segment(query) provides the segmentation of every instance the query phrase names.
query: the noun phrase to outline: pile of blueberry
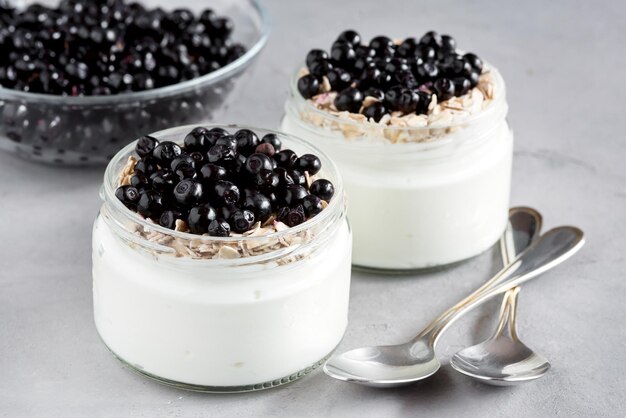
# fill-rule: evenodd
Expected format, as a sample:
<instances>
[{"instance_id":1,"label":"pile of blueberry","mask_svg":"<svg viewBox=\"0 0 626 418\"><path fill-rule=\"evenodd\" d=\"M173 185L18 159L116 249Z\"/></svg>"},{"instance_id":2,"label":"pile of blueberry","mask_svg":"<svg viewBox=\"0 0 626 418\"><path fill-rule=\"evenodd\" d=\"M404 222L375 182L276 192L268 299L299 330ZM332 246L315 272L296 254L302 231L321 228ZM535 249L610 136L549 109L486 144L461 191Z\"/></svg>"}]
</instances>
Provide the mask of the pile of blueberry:
<instances>
[{"instance_id":1,"label":"pile of blueberry","mask_svg":"<svg viewBox=\"0 0 626 418\"><path fill-rule=\"evenodd\" d=\"M123 0L100 0L96 1L62 0L56 8L50 8L35 2L22 11L0 3L0 86L30 92L72 96L91 95L108 95L132 91L140 91L169 85L198 77L218 69L238 58L246 52L244 47L229 40L234 25L229 18L218 16L208 8L197 16L187 9L178 9L168 12L160 8L146 8L137 2L127 3Z\"/></svg>"},{"instance_id":2,"label":"pile of blueberry","mask_svg":"<svg viewBox=\"0 0 626 418\"><path fill-rule=\"evenodd\" d=\"M215 236L229 236L231 232L242 233L250 230L257 221L265 222L273 215L280 221L291 227L302 223L324 210L322 200L329 202L334 193L334 186L329 180L317 179L308 187L305 173L315 175L321 168L321 160L311 153L298 156L291 150L282 148L281 139L271 132L261 138L251 130L241 129L231 135L226 129L197 127L185 137L183 147L171 141L160 142L149 135L138 139L135 150L140 158L136 164L129 185L119 186L114 194L127 207L167 228L174 229L178 220L185 221L191 233Z\"/></svg>"},{"instance_id":3,"label":"pile of blueberry","mask_svg":"<svg viewBox=\"0 0 626 418\"><path fill-rule=\"evenodd\" d=\"M362 109L364 97L370 96L379 100L362 110L363 115L378 121L386 114L397 111L407 114L426 114L432 94L436 94L438 101L444 101L456 96L461 96L477 85L483 66L482 60L473 53L459 54L456 50L456 40L448 35L441 35L433 31L428 32L420 39L408 38L398 45L386 36L375 37L367 44L362 43L360 35L352 30L345 30L334 43L329 53L319 49L310 50L305 58L309 73L298 80L297 87L302 96L307 99L319 94L324 76L328 79L332 90L338 92L333 105L339 110L357 113Z\"/></svg>"}]
</instances>

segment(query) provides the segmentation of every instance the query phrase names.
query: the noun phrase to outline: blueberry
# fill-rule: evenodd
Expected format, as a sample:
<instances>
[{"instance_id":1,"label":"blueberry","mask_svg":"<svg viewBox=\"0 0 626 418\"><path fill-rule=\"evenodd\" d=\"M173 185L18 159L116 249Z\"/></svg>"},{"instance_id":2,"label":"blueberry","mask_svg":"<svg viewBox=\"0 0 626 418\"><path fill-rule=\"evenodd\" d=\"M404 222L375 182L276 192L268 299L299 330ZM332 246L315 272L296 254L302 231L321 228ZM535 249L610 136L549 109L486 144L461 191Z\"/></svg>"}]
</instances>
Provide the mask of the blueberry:
<instances>
[{"instance_id":1,"label":"blueberry","mask_svg":"<svg viewBox=\"0 0 626 418\"><path fill-rule=\"evenodd\" d=\"M144 173L139 171L134 174L130 177L130 186L134 187L141 190L146 188L150 186L150 182L148 178Z\"/></svg>"},{"instance_id":2,"label":"blueberry","mask_svg":"<svg viewBox=\"0 0 626 418\"><path fill-rule=\"evenodd\" d=\"M187 223L189 228L192 233L197 234L203 234L208 232L208 228L210 223L216 219L216 212L213 207L209 204L203 204L205 205L195 206L190 209L189 214L187 218Z\"/></svg>"},{"instance_id":3,"label":"blueberry","mask_svg":"<svg viewBox=\"0 0 626 418\"><path fill-rule=\"evenodd\" d=\"M272 166L271 159L266 155L259 153L255 153L246 158L245 168L248 173L254 175L259 174L263 170L268 171L272 171Z\"/></svg>"},{"instance_id":4,"label":"blueberry","mask_svg":"<svg viewBox=\"0 0 626 418\"><path fill-rule=\"evenodd\" d=\"M153 190L145 190L140 193L140 197L137 203L137 212L146 218L156 219L160 216L164 209L162 197L159 193Z\"/></svg>"},{"instance_id":5,"label":"blueberry","mask_svg":"<svg viewBox=\"0 0 626 418\"><path fill-rule=\"evenodd\" d=\"M428 112L428 108L432 98L431 94L427 92L419 90L417 90L416 93L417 94L419 98L416 107L415 113L418 114L427 114Z\"/></svg>"},{"instance_id":6,"label":"blueberry","mask_svg":"<svg viewBox=\"0 0 626 418\"><path fill-rule=\"evenodd\" d=\"M380 121L380 120L387 112L387 111L383 104L379 102L376 102L363 109L363 114L367 119L372 119L376 122Z\"/></svg>"},{"instance_id":7,"label":"blueberry","mask_svg":"<svg viewBox=\"0 0 626 418\"><path fill-rule=\"evenodd\" d=\"M385 36L378 36L373 38L370 42L369 47L378 52L384 50L388 49L392 49L394 45L392 40L389 38Z\"/></svg>"},{"instance_id":8,"label":"blueberry","mask_svg":"<svg viewBox=\"0 0 626 418\"><path fill-rule=\"evenodd\" d=\"M272 144L266 143L261 143L256 147L255 152L256 153L262 154L271 157L272 157L276 152ZM271 159L270 160L270 164L273 169L275 162L275 161Z\"/></svg>"},{"instance_id":9,"label":"blueberry","mask_svg":"<svg viewBox=\"0 0 626 418\"><path fill-rule=\"evenodd\" d=\"M195 167L201 167L207 161L207 157L206 154L199 151L196 151L189 153L189 157L193 160Z\"/></svg>"},{"instance_id":10,"label":"blueberry","mask_svg":"<svg viewBox=\"0 0 626 418\"><path fill-rule=\"evenodd\" d=\"M472 87L469 79L464 77L457 77L451 80L453 81L455 94L457 96L461 96L467 93L470 89Z\"/></svg>"},{"instance_id":11,"label":"blueberry","mask_svg":"<svg viewBox=\"0 0 626 418\"><path fill-rule=\"evenodd\" d=\"M140 193L138 189L134 187L125 185L127 186L121 186L116 189L115 194L116 198L122 202L126 207L132 210L135 210L140 197Z\"/></svg>"},{"instance_id":12,"label":"blueberry","mask_svg":"<svg viewBox=\"0 0 626 418\"><path fill-rule=\"evenodd\" d=\"M472 53L465 53L463 57L465 61L469 63L476 72L481 73L483 69L483 61L476 55Z\"/></svg>"},{"instance_id":13,"label":"blueberry","mask_svg":"<svg viewBox=\"0 0 626 418\"><path fill-rule=\"evenodd\" d=\"M215 183L219 180L224 180L227 176L227 171L224 167L211 163L203 165L200 169L200 176L203 181L207 184Z\"/></svg>"},{"instance_id":14,"label":"blueberry","mask_svg":"<svg viewBox=\"0 0 626 418\"><path fill-rule=\"evenodd\" d=\"M446 78L440 78L435 81L433 85L433 91L437 96L438 101L443 101L447 100L451 98L455 95L455 88L454 84L450 79Z\"/></svg>"},{"instance_id":15,"label":"blueberry","mask_svg":"<svg viewBox=\"0 0 626 418\"><path fill-rule=\"evenodd\" d=\"M291 150L287 149L279 152L274 155L274 159L279 167L288 168L292 168L298 158L296 153Z\"/></svg>"},{"instance_id":16,"label":"blueberry","mask_svg":"<svg viewBox=\"0 0 626 418\"><path fill-rule=\"evenodd\" d=\"M419 97L415 91L401 86L395 86L388 90L385 95L385 101L391 109L403 112L404 113L409 113L415 111Z\"/></svg>"},{"instance_id":17,"label":"blueberry","mask_svg":"<svg viewBox=\"0 0 626 418\"><path fill-rule=\"evenodd\" d=\"M417 65L414 74L417 79L421 81L426 81L433 80L437 78L439 74L439 69L436 63L430 62L424 62L421 64Z\"/></svg>"},{"instance_id":18,"label":"blueberry","mask_svg":"<svg viewBox=\"0 0 626 418\"><path fill-rule=\"evenodd\" d=\"M272 207L270 199L262 193L252 190L248 190L245 194L245 199L244 199L242 207L254 213L258 221L265 222L271 215L272 211Z\"/></svg>"},{"instance_id":19,"label":"blueberry","mask_svg":"<svg viewBox=\"0 0 626 418\"><path fill-rule=\"evenodd\" d=\"M194 180L190 179L184 179L177 184L174 189L173 194L176 201L179 205L188 207L193 206L200 202L203 197L203 189L202 184Z\"/></svg>"},{"instance_id":20,"label":"blueberry","mask_svg":"<svg viewBox=\"0 0 626 418\"><path fill-rule=\"evenodd\" d=\"M302 171L295 169L294 170L290 170L287 172L290 177L295 185L302 185L302 186L306 185L306 177L303 171Z\"/></svg>"},{"instance_id":21,"label":"blueberry","mask_svg":"<svg viewBox=\"0 0 626 418\"><path fill-rule=\"evenodd\" d=\"M174 230L176 226L176 220L183 220L183 216L181 212L174 210L165 210L159 218L159 224L164 227L170 229Z\"/></svg>"},{"instance_id":22,"label":"blueberry","mask_svg":"<svg viewBox=\"0 0 626 418\"><path fill-rule=\"evenodd\" d=\"M280 209L278 216L278 220L282 222L291 227L297 226L305 221L306 219L303 206L301 204L295 208L291 208L285 207Z\"/></svg>"},{"instance_id":23,"label":"blueberry","mask_svg":"<svg viewBox=\"0 0 626 418\"><path fill-rule=\"evenodd\" d=\"M451 36L449 35L442 35L441 38L441 49L452 52L454 52L457 46L456 40Z\"/></svg>"},{"instance_id":24,"label":"blueberry","mask_svg":"<svg viewBox=\"0 0 626 418\"><path fill-rule=\"evenodd\" d=\"M260 141L259 137L252 131L248 129L241 129L234 134L234 138L236 139L237 143L237 149L241 152L247 154L253 153L257 146L259 145Z\"/></svg>"},{"instance_id":25,"label":"blueberry","mask_svg":"<svg viewBox=\"0 0 626 418\"><path fill-rule=\"evenodd\" d=\"M423 35L419 42L420 44L439 49L442 45L442 38L437 32L433 31L429 31Z\"/></svg>"},{"instance_id":26,"label":"blueberry","mask_svg":"<svg viewBox=\"0 0 626 418\"><path fill-rule=\"evenodd\" d=\"M231 205L235 204L239 201L240 195L239 188L233 183L229 181L223 180L218 180L215 184L214 189L214 193L218 200L222 204Z\"/></svg>"},{"instance_id":27,"label":"blueberry","mask_svg":"<svg viewBox=\"0 0 626 418\"><path fill-rule=\"evenodd\" d=\"M168 193L172 192L176 184L180 180L176 174L171 171L166 169L162 169L153 173L150 177L150 181L153 189L161 193Z\"/></svg>"},{"instance_id":28,"label":"blueberry","mask_svg":"<svg viewBox=\"0 0 626 418\"><path fill-rule=\"evenodd\" d=\"M149 156L152 154L155 148L160 142L155 138L150 136L144 136L139 138L136 144L135 149L136 153L142 158Z\"/></svg>"},{"instance_id":29,"label":"blueberry","mask_svg":"<svg viewBox=\"0 0 626 418\"><path fill-rule=\"evenodd\" d=\"M342 41L352 45L354 46L358 46L361 42L361 38L359 34L355 31L353 30L346 30L340 34L337 39L338 41Z\"/></svg>"},{"instance_id":30,"label":"blueberry","mask_svg":"<svg viewBox=\"0 0 626 418\"><path fill-rule=\"evenodd\" d=\"M306 64L309 69L310 69L313 64L320 61L325 60L329 58L328 54L324 51L319 49L312 49L307 53L306 60Z\"/></svg>"},{"instance_id":31,"label":"blueberry","mask_svg":"<svg viewBox=\"0 0 626 418\"><path fill-rule=\"evenodd\" d=\"M335 107L340 111L347 111L353 113L357 113L362 105L363 99L363 95L360 90L352 87L348 87L340 92L336 97L334 101Z\"/></svg>"},{"instance_id":32,"label":"blueberry","mask_svg":"<svg viewBox=\"0 0 626 418\"><path fill-rule=\"evenodd\" d=\"M334 68L333 64L328 60L320 60L313 63L310 68L310 73L315 76L320 77L321 77L325 75Z\"/></svg>"},{"instance_id":33,"label":"blueberry","mask_svg":"<svg viewBox=\"0 0 626 418\"><path fill-rule=\"evenodd\" d=\"M140 172L146 175L146 176L150 176L150 175L158 170L158 167L155 161L152 160L147 158L143 158L145 159L140 160L136 163L134 168L135 172Z\"/></svg>"},{"instance_id":34,"label":"blueberry","mask_svg":"<svg viewBox=\"0 0 626 418\"><path fill-rule=\"evenodd\" d=\"M229 223L231 230L237 233L241 233L245 232L250 229L255 222L255 216L253 212L248 210L238 210L233 213L230 218Z\"/></svg>"},{"instance_id":35,"label":"blueberry","mask_svg":"<svg viewBox=\"0 0 626 418\"><path fill-rule=\"evenodd\" d=\"M224 135L226 136L222 136L216 140L214 145L222 145L226 147L235 151L237 150L237 148L238 144L236 139L231 135Z\"/></svg>"},{"instance_id":36,"label":"blueberry","mask_svg":"<svg viewBox=\"0 0 626 418\"><path fill-rule=\"evenodd\" d=\"M195 127L184 139L184 146L186 151L207 151L210 146L209 142L207 139L209 132L206 128L202 127Z\"/></svg>"},{"instance_id":37,"label":"blueberry","mask_svg":"<svg viewBox=\"0 0 626 418\"><path fill-rule=\"evenodd\" d=\"M294 167L299 170L308 172L310 176L311 175L315 175L320 171L321 167L321 160L316 156L312 154L304 154L298 158Z\"/></svg>"},{"instance_id":38,"label":"blueberry","mask_svg":"<svg viewBox=\"0 0 626 418\"><path fill-rule=\"evenodd\" d=\"M340 91L350 86L352 82L352 75L347 71L341 68L335 68L326 75L331 86L331 89L335 91Z\"/></svg>"},{"instance_id":39,"label":"blueberry","mask_svg":"<svg viewBox=\"0 0 626 418\"><path fill-rule=\"evenodd\" d=\"M306 99L308 99L318 94L320 89L320 83L317 77L312 74L308 74L303 76L298 79L297 86L298 90L302 96Z\"/></svg>"},{"instance_id":40,"label":"blueberry","mask_svg":"<svg viewBox=\"0 0 626 418\"><path fill-rule=\"evenodd\" d=\"M223 164L227 164L231 163L235 160L236 156L235 150L224 145L218 145L216 144L210 148L207 154L208 160L210 163Z\"/></svg>"},{"instance_id":41,"label":"blueberry","mask_svg":"<svg viewBox=\"0 0 626 418\"><path fill-rule=\"evenodd\" d=\"M224 237L228 237L230 234L230 226L226 221L222 220L214 220L209 223L208 232L210 236Z\"/></svg>"},{"instance_id":42,"label":"blueberry","mask_svg":"<svg viewBox=\"0 0 626 418\"><path fill-rule=\"evenodd\" d=\"M303 198L302 202L302 206L307 217L313 217L320 213L323 209L323 205L321 200L318 196L312 195L308 195Z\"/></svg>"},{"instance_id":43,"label":"blueberry","mask_svg":"<svg viewBox=\"0 0 626 418\"><path fill-rule=\"evenodd\" d=\"M264 136L261 140L262 143L271 144L276 152L280 151L282 147L282 142L278 135L273 133L269 133Z\"/></svg>"},{"instance_id":44,"label":"blueberry","mask_svg":"<svg viewBox=\"0 0 626 418\"><path fill-rule=\"evenodd\" d=\"M153 157L156 161L161 167L165 167L169 166L173 159L180 155L182 151L179 145L173 142L169 141L163 141L155 147L153 153L152 152Z\"/></svg>"},{"instance_id":45,"label":"blueberry","mask_svg":"<svg viewBox=\"0 0 626 418\"><path fill-rule=\"evenodd\" d=\"M329 180L323 179L318 179L311 184L310 189L310 193L316 196L325 201L330 202L335 192L333 184Z\"/></svg>"},{"instance_id":46,"label":"blueberry","mask_svg":"<svg viewBox=\"0 0 626 418\"><path fill-rule=\"evenodd\" d=\"M308 193L305 187L300 185L289 185L284 188L283 195L283 202L288 206L293 207L301 203L303 198L308 195Z\"/></svg>"},{"instance_id":47,"label":"blueberry","mask_svg":"<svg viewBox=\"0 0 626 418\"><path fill-rule=\"evenodd\" d=\"M353 65L357 57L352 45L344 41L337 41L333 46L331 50L331 57L334 62L339 66L346 68L351 68Z\"/></svg>"}]
</instances>

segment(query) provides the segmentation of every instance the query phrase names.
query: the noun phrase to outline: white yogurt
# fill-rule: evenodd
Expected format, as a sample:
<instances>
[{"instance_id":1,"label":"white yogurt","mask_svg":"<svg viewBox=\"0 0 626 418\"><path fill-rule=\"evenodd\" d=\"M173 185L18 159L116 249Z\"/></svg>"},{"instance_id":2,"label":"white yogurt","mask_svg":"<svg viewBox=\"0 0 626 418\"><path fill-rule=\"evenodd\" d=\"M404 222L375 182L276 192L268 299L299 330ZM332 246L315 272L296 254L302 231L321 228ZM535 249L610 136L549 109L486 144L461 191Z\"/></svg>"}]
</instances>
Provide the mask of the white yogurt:
<instances>
[{"instance_id":1,"label":"white yogurt","mask_svg":"<svg viewBox=\"0 0 626 418\"><path fill-rule=\"evenodd\" d=\"M513 136L506 121L506 103L503 97L491 104L490 114L479 121L457 129L431 142L414 144L392 143L382 138L345 138L340 131L332 131L313 124L301 116L306 103L292 91L280 129L319 145L336 162L343 177L349 204L348 215L353 229L354 241L353 263L359 266L384 269L418 269L444 265L467 259L484 251L494 244L505 228L508 216L513 147ZM503 84L499 94L504 95Z\"/></svg>"},{"instance_id":2,"label":"white yogurt","mask_svg":"<svg viewBox=\"0 0 626 418\"><path fill-rule=\"evenodd\" d=\"M308 258L281 266L254 266L248 269L210 267L208 261L192 260L185 262L167 255L156 259L133 249L117 237L100 216L96 221L93 234L93 291L95 324L104 342L120 358L141 371L176 382L209 387L242 386L267 382L287 377L314 365L327 356L339 343L346 329L349 297L351 236L346 221L322 250Z\"/></svg>"}]
</instances>

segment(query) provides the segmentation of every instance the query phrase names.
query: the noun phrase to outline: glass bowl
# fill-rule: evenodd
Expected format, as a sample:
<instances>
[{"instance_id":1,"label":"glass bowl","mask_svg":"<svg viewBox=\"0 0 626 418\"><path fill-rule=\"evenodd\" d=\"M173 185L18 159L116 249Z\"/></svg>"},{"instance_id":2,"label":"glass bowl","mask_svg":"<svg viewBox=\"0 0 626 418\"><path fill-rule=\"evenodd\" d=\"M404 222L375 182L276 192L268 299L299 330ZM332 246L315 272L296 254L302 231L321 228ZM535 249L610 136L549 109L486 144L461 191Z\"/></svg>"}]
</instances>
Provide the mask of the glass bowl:
<instances>
[{"instance_id":1,"label":"glass bowl","mask_svg":"<svg viewBox=\"0 0 626 418\"><path fill-rule=\"evenodd\" d=\"M136 138L147 132L152 132L172 126L210 120L233 88L236 79L252 62L266 43L269 30L269 23L266 11L256 0L216 0L211 3L152 0L141 0L145 7L161 7L166 10L185 7L197 14L209 6L218 14L232 18L234 25L232 40L243 44L248 50L243 56L218 70L194 79L159 88L143 91L104 96L92 96L74 97L24 92L0 87L0 150L17 153L21 157L35 161L62 165L93 165L106 163L127 143L129 138ZM56 4L56 0L43 0L43 4Z\"/></svg>"}]
</instances>

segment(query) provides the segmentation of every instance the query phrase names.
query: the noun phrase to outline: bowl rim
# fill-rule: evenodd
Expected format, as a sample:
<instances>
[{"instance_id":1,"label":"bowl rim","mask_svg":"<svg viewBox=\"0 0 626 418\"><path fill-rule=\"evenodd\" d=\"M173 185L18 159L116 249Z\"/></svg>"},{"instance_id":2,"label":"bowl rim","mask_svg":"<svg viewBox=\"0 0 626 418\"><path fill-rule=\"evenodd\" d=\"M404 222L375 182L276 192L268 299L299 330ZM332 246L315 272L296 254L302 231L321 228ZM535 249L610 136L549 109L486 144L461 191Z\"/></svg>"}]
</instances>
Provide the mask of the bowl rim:
<instances>
[{"instance_id":1,"label":"bowl rim","mask_svg":"<svg viewBox=\"0 0 626 418\"><path fill-rule=\"evenodd\" d=\"M216 70L199 77L174 84L153 89L140 91L109 95L77 96L66 96L42 93L33 93L16 90L0 86L0 100L11 100L63 105L78 105L83 106L125 103L166 97L188 92L196 88L219 82L241 71L250 64L263 48L267 42L270 31L270 18L266 7L258 0L246 0L261 19L260 33L254 44L240 57L228 64Z\"/></svg>"}]
</instances>

